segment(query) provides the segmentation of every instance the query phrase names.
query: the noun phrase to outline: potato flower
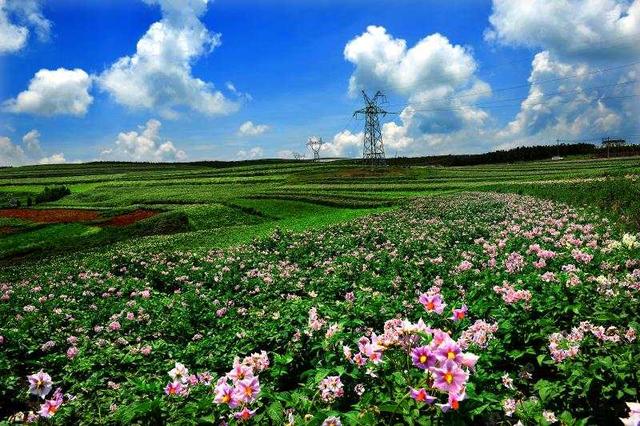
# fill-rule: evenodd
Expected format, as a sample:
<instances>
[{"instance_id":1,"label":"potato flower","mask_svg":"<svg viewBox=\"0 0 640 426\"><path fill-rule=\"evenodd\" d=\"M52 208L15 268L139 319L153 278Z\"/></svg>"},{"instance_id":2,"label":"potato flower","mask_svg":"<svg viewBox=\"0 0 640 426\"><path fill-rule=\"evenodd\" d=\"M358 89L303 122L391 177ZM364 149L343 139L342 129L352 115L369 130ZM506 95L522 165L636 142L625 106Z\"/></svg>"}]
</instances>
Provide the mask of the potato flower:
<instances>
[{"instance_id":1,"label":"potato flower","mask_svg":"<svg viewBox=\"0 0 640 426\"><path fill-rule=\"evenodd\" d=\"M52 381L50 375L46 373L41 369L39 372L32 375L28 376L28 380L30 385L29 390L30 394L36 395L44 399L50 391L52 387Z\"/></svg>"}]
</instances>

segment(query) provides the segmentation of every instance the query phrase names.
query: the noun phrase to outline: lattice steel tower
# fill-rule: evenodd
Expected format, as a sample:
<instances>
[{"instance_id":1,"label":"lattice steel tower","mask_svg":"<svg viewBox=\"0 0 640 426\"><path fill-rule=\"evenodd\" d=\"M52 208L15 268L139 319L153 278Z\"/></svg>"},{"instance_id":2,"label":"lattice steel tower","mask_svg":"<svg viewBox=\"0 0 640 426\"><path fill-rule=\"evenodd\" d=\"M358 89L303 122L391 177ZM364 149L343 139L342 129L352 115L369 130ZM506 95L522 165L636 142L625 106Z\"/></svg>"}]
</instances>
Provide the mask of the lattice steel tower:
<instances>
[{"instance_id":1,"label":"lattice steel tower","mask_svg":"<svg viewBox=\"0 0 640 426\"><path fill-rule=\"evenodd\" d=\"M372 166L382 166L386 165L385 155L379 116L385 116L389 113L381 108L380 104L386 103L386 98L379 90L372 99L363 90L362 92L365 103L364 108L354 112L354 118L361 114L365 116L364 139L363 158L363 162Z\"/></svg>"},{"instance_id":2,"label":"lattice steel tower","mask_svg":"<svg viewBox=\"0 0 640 426\"><path fill-rule=\"evenodd\" d=\"M309 138L307 143L306 145L310 148L313 153L313 160L317 162L320 158L320 151L322 147L323 143L323 142L322 138L316 137L314 136Z\"/></svg>"}]
</instances>

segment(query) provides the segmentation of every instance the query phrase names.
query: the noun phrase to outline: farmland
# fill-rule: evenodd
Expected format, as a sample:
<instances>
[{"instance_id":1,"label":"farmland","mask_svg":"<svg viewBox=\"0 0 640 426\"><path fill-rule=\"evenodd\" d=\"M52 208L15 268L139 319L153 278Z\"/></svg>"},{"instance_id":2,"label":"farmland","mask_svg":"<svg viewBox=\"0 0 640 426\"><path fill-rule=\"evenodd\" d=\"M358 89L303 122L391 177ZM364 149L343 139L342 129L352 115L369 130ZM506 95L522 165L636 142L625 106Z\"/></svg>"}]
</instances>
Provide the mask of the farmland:
<instances>
[{"instance_id":1,"label":"farmland","mask_svg":"<svg viewBox=\"0 0 640 426\"><path fill-rule=\"evenodd\" d=\"M10 209L0 219L1 293L0 419L40 412L43 401L52 423L125 424L252 422L259 424L322 424L335 417L345 424L553 424L608 424L628 414L626 403L637 402L639 344L640 243L637 237L640 162L636 159L576 159L462 167L394 167L372 171L348 162L317 163L299 162L248 164L222 168L198 164L137 165L124 163L26 167L0 170L0 200L20 199L23 205L47 186L66 185L71 195L27 209ZM29 393L27 377L41 371L49 376L31 376L50 387Z\"/></svg>"}]
</instances>

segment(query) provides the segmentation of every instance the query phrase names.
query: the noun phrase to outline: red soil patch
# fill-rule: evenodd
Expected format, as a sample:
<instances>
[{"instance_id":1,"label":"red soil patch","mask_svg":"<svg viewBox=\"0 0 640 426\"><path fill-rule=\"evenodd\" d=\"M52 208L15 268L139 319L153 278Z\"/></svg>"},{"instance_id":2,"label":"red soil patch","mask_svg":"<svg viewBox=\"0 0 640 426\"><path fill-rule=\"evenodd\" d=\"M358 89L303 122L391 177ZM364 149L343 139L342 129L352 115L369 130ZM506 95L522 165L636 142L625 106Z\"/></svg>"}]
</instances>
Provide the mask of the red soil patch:
<instances>
[{"instance_id":1,"label":"red soil patch","mask_svg":"<svg viewBox=\"0 0 640 426\"><path fill-rule=\"evenodd\" d=\"M115 226L126 226L130 225L139 221L153 216L159 213L151 210L135 210L137 211L116 216L103 223L106 225Z\"/></svg>"},{"instance_id":2,"label":"red soil patch","mask_svg":"<svg viewBox=\"0 0 640 426\"><path fill-rule=\"evenodd\" d=\"M9 226L3 226L1 227L0 228L0 235L3 235L10 234L16 231L17 230L13 227Z\"/></svg>"},{"instance_id":3,"label":"red soil patch","mask_svg":"<svg viewBox=\"0 0 640 426\"><path fill-rule=\"evenodd\" d=\"M101 219L100 215L97 211L74 209L0 209L0 217L4 217L21 219L39 223L69 223L91 221Z\"/></svg>"}]
</instances>

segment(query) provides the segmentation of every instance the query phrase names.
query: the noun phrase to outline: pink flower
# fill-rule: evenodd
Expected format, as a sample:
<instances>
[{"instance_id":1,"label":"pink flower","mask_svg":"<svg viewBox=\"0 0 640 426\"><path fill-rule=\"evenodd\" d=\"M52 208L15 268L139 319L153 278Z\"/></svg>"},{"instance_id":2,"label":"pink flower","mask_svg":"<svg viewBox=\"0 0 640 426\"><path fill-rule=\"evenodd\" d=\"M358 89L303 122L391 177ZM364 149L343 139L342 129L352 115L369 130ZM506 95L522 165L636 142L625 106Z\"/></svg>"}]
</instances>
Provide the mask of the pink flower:
<instances>
[{"instance_id":1,"label":"pink flower","mask_svg":"<svg viewBox=\"0 0 640 426\"><path fill-rule=\"evenodd\" d=\"M459 402L465 399L466 395L464 391L460 392L462 393L457 394L453 393L449 393L448 400L447 404L438 404L443 412L447 412L451 409L456 410L459 408Z\"/></svg>"},{"instance_id":2,"label":"pink flower","mask_svg":"<svg viewBox=\"0 0 640 426\"><path fill-rule=\"evenodd\" d=\"M72 346L67 349L66 354L69 359L73 359L78 353L78 351L77 347L73 346Z\"/></svg>"},{"instance_id":3,"label":"pink flower","mask_svg":"<svg viewBox=\"0 0 640 426\"><path fill-rule=\"evenodd\" d=\"M255 414L257 410L250 410L246 407L244 407L241 411L234 414L234 417L239 420L245 422L250 420Z\"/></svg>"},{"instance_id":4,"label":"pink flower","mask_svg":"<svg viewBox=\"0 0 640 426\"><path fill-rule=\"evenodd\" d=\"M41 405L39 415L45 418L49 418L53 416L57 412L59 408L62 403L62 398L57 399L52 399L46 401Z\"/></svg>"},{"instance_id":5,"label":"pink flower","mask_svg":"<svg viewBox=\"0 0 640 426\"><path fill-rule=\"evenodd\" d=\"M261 390L259 382L258 377L251 377L237 382L236 387L236 397L240 400L246 403L250 403L254 401L257 397Z\"/></svg>"},{"instance_id":6,"label":"pink flower","mask_svg":"<svg viewBox=\"0 0 640 426\"><path fill-rule=\"evenodd\" d=\"M448 339L440 345L436 351L435 357L442 363L448 360L452 360L457 363L461 363L462 357L461 349L455 341Z\"/></svg>"},{"instance_id":7,"label":"pink flower","mask_svg":"<svg viewBox=\"0 0 640 426\"><path fill-rule=\"evenodd\" d=\"M470 270L473 266L474 265L470 262L466 260L464 260L456 267L456 271L458 272L462 272Z\"/></svg>"},{"instance_id":8,"label":"pink flower","mask_svg":"<svg viewBox=\"0 0 640 426\"><path fill-rule=\"evenodd\" d=\"M463 305L461 308L457 309L453 309L452 312L453 314L451 318L454 321L458 321L464 319L468 309L466 305Z\"/></svg>"},{"instance_id":9,"label":"pink flower","mask_svg":"<svg viewBox=\"0 0 640 426\"><path fill-rule=\"evenodd\" d=\"M432 404L436 399L436 397L431 396L427 394L426 390L423 388L416 389L412 388L410 388L410 397L419 402L423 402L428 404Z\"/></svg>"},{"instance_id":10,"label":"pink flower","mask_svg":"<svg viewBox=\"0 0 640 426\"><path fill-rule=\"evenodd\" d=\"M456 394L461 392L468 378L468 373L463 370L452 360L447 360L441 368L434 369L435 376L434 387L435 387L445 392Z\"/></svg>"},{"instance_id":11,"label":"pink flower","mask_svg":"<svg viewBox=\"0 0 640 426\"><path fill-rule=\"evenodd\" d=\"M333 402L337 398L341 398L344 394L343 385L339 376L328 376L319 383L319 389L321 393L321 397L323 401L328 402Z\"/></svg>"},{"instance_id":12,"label":"pink flower","mask_svg":"<svg viewBox=\"0 0 640 426\"><path fill-rule=\"evenodd\" d=\"M52 387L52 381L50 375L40 370L39 372L34 374L27 377L30 384L29 391L31 394L36 395L44 399L50 391Z\"/></svg>"},{"instance_id":13,"label":"pink flower","mask_svg":"<svg viewBox=\"0 0 640 426\"><path fill-rule=\"evenodd\" d=\"M148 356L151 353L152 349L149 345L142 347L140 351L144 356Z\"/></svg>"},{"instance_id":14,"label":"pink flower","mask_svg":"<svg viewBox=\"0 0 640 426\"><path fill-rule=\"evenodd\" d=\"M121 326L119 322L118 321L114 321L109 324L109 328L111 331L115 331L120 330Z\"/></svg>"},{"instance_id":15,"label":"pink flower","mask_svg":"<svg viewBox=\"0 0 640 426\"><path fill-rule=\"evenodd\" d=\"M427 312L436 312L437 314L441 314L446 306L441 297L440 294L428 295L430 294L421 294L419 298L419 302L424 306Z\"/></svg>"},{"instance_id":16,"label":"pink flower","mask_svg":"<svg viewBox=\"0 0 640 426\"><path fill-rule=\"evenodd\" d=\"M165 393L168 395L178 395L182 393L183 391L183 387L181 383L177 381L173 381L175 382L169 382L165 388Z\"/></svg>"},{"instance_id":17,"label":"pink flower","mask_svg":"<svg viewBox=\"0 0 640 426\"><path fill-rule=\"evenodd\" d=\"M215 394L214 403L219 404L226 404L230 406L228 407L234 408L238 406L239 402L236 397L234 388L230 386L227 382L223 382L216 385L215 390Z\"/></svg>"},{"instance_id":18,"label":"pink flower","mask_svg":"<svg viewBox=\"0 0 640 426\"><path fill-rule=\"evenodd\" d=\"M236 364L232 370L225 375L234 382L234 383L245 379L246 378L253 378L253 372L251 368L245 365L241 364Z\"/></svg>"},{"instance_id":19,"label":"pink flower","mask_svg":"<svg viewBox=\"0 0 640 426\"><path fill-rule=\"evenodd\" d=\"M340 418L335 416L330 416L324 420L321 426L342 426L342 424Z\"/></svg>"},{"instance_id":20,"label":"pink flower","mask_svg":"<svg viewBox=\"0 0 640 426\"><path fill-rule=\"evenodd\" d=\"M421 369L425 370L434 366L436 362L436 357L427 346L421 346L413 349L411 353L412 361L415 366Z\"/></svg>"}]
</instances>

